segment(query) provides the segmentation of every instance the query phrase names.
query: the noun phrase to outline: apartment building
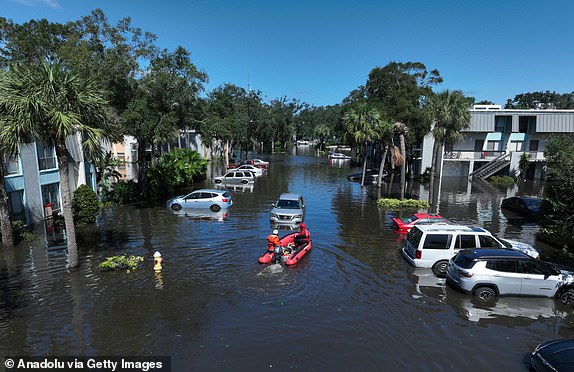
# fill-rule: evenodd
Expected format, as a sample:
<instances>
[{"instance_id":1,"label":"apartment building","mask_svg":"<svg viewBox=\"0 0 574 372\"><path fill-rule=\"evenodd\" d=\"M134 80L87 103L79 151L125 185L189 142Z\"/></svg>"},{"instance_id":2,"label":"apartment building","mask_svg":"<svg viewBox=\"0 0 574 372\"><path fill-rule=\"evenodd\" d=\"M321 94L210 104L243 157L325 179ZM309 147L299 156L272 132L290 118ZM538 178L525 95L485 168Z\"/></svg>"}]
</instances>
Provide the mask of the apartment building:
<instances>
[{"instance_id":1,"label":"apartment building","mask_svg":"<svg viewBox=\"0 0 574 372\"><path fill-rule=\"evenodd\" d=\"M519 171L519 163L523 154L527 154L530 165L524 176L528 179L543 179L546 175L546 161L544 155L546 142L552 134L559 134L574 135L574 110L540 109L525 110L511 109L504 109L499 105L475 105L471 110L471 121L470 128L463 131L461 140L445 149L442 160L442 176L467 176L472 179L483 179L495 174L517 175ZM432 151L434 139L430 134L424 138L421 154L421 170L431 166Z\"/></svg>"},{"instance_id":2,"label":"apartment building","mask_svg":"<svg viewBox=\"0 0 574 372\"><path fill-rule=\"evenodd\" d=\"M33 224L43 220L53 213L61 211L61 199L59 170L54 146L36 142L19 147L21 151L17 157L9 156L5 163L6 175L4 180L8 196L8 207L13 220L21 220L28 224ZM95 183L95 170L92 165L84 161L84 157L78 137L70 137L66 142L72 159L69 163L70 188L73 192L81 184L87 184L94 189Z\"/></svg>"}]
</instances>

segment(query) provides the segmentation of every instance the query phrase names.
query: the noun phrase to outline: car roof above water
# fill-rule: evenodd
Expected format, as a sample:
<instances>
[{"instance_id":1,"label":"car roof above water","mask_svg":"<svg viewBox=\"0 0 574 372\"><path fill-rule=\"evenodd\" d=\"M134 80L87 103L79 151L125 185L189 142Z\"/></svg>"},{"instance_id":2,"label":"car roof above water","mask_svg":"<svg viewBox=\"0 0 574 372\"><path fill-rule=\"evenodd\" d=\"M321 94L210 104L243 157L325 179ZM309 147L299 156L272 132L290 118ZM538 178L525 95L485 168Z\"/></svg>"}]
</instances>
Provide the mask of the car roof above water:
<instances>
[{"instance_id":1,"label":"car roof above water","mask_svg":"<svg viewBox=\"0 0 574 372\"><path fill-rule=\"evenodd\" d=\"M418 225L414 227L424 232L442 232L440 231L449 232L469 232L490 233L486 230L482 228L478 227L471 227L463 225L458 225L448 224L432 224Z\"/></svg>"},{"instance_id":2,"label":"car roof above water","mask_svg":"<svg viewBox=\"0 0 574 372\"><path fill-rule=\"evenodd\" d=\"M500 248L481 248L477 249L468 249L462 250L457 254L464 255L471 259L499 258L517 258L515 259L533 258L519 251L510 248L506 249Z\"/></svg>"},{"instance_id":3,"label":"car roof above water","mask_svg":"<svg viewBox=\"0 0 574 372\"><path fill-rule=\"evenodd\" d=\"M226 192L227 192L227 190L209 189L199 189L191 192L191 193L200 192L209 192L213 193L222 194Z\"/></svg>"},{"instance_id":4,"label":"car roof above water","mask_svg":"<svg viewBox=\"0 0 574 372\"><path fill-rule=\"evenodd\" d=\"M292 193L284 193L279 196L279 199L286 200L298 200L301 195L300 194Z\"/></svg>"}]
</instances>

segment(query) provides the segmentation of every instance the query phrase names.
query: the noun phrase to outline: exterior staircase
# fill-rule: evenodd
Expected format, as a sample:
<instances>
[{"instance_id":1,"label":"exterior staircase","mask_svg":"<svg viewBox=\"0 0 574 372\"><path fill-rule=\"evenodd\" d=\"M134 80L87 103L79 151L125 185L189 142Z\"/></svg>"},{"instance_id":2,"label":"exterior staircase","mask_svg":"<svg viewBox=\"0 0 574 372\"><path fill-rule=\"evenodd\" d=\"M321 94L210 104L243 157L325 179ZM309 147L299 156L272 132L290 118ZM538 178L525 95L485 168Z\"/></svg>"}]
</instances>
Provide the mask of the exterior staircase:
<instances>
[{"instance_id":1,"label":"exterior staircase","mask_svg":"<svg viewBox=\"0 0 574 372\"><path fill-rule=\"evenodd\" d=\"M510 154L506 153L503 153L486 164L473 172L468 176L472 180L478 179L483 180L491 176L502 169L510 164Z\"/></svg>"}]
</instances>

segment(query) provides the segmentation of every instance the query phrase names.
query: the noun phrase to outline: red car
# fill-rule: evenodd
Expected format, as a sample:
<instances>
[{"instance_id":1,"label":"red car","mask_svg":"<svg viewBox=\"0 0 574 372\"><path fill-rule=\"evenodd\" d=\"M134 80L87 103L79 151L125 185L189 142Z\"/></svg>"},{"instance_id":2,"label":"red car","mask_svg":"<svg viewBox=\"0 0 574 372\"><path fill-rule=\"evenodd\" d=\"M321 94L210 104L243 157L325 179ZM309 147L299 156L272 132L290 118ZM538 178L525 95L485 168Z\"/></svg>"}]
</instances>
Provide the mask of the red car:
<instances>
[{"instance_id":1,"label":"red car","mask_svg":"<svg viewBox=\"0 0 574 372\"><path fill-rule=\"evenodd\" d=\"M264 161L260 159L249 159L247 160L243 160L238 163L233 163L228 165L227 167L228 169L232 169L237 168L242 165L251 165L264 169L268 169L269 165L269 162Z\"/></svg>"},{"instance_id":2,"label":"red car","mask_svg":"<svg viewBox=\"0 0 574 372\"><path fill-rule=\"evenodd\" d=\"M437 214L416 213L405 219L401 219L396 217L393 218L393 229L397 232L402 234L406 234L409 230L417 224L424 224L445 223L449 223L450 221L443 217Z\"/></svg>"}]
</instances>

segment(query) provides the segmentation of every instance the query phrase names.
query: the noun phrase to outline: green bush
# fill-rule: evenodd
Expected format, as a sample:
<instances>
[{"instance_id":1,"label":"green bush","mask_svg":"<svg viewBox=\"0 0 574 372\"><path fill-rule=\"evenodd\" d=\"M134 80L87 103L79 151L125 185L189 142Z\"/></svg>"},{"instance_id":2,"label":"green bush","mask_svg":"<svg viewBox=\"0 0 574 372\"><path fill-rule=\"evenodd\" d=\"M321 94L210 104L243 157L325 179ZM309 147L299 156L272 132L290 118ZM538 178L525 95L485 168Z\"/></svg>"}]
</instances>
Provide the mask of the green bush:
<instances>
[{"instance_id":1,"label":"green bush","mask_svg":"<svg viewBox=\"0 0 574 372\"><path fill-rule=\"evenodd\" d=\"M202 158L198 152L188 149L173 149L175 150L161 156L155 166L149 169L147 173L151 190L155 195L167 194L171 194L182 187L187 187L191 185L196 181L205 179L206 175L208 161Z\"/></svg>"},{"instance_id":2,"label":"green bush","mask_svg":"<svg viewBox=\"0 0 574 372\"><path fill-rule=\"evenodd\" d=\"M99 264L99 268L106 271L117 270L125 270L129 272L138 268L139 264L145 260L142 256L137 256L129 255L131 256L121 255L118 256L113 256L109 257L104 261Z\"/></svg>"},{"instance_id":3,"label":"green bush","mask_svg":"<svg viewBox=\"0 0 574 372\"><path fill-rule=\"evenodd\" d=\"M430 206L428 202L423 200L409 199L400 200L398 199L382 198L377 201L378 206L384 208L388 210L415 209L428 209Z\"/></svg>"},{"instance_id":4,"label":"green bush","mask_svg":"<svg viewBox=\"0 0 574 372\"><path fill-rule=\"evenodd\" d=\"M34 240L37 236L28 230L26 226L23 221L18 220L16 221L12 221L11 223L14 241L15 245L21 242L29 242Z\"/></svg>"},{"instance_id":5,"label":"green bush","mask_svg":"<svg viewBox=\"0 0 574 372\"><path fill-rule=\"evenodd\" d=\"M91 224L95 223L100 210L99 200L95 192L87 185L82 185L74 191L72 199L72 205L74 212L74 220L76 224Z\"/></svg>"},{"instance_id":6,"label":"green bush","mask_svg":"<svg viewBox=\"0 0 574 372\"><path fill-rule=\"evenodd\" d=\"M418 177L419 182L424 184L430 182L431 168L429 167L427 167L423 173Z\"/></svg>"},{"instance_id":7,"label":"green bush","mask_svg":"<svg viewBox=\"0 0 574 372\"><path fill-rule=\"evenodd\" d=\"M137 183L132 180L127 181L119 181L113 184L111 188L102 192L102 202L110 202L120 204L126 204L138 201L139 199L139 192Z\"/></svg>"},{"instance_id":8,"label":"green bush","mask_svg":"<svg viewBox=\"0 0 574 372\"><path fill-rule=\"evenodd\" d=\"M489 179L490 182L497 185L508 186L509 186L515 183L515 179L513 177L509 176L491 176Z\"/></svg>"}]
</instances>

